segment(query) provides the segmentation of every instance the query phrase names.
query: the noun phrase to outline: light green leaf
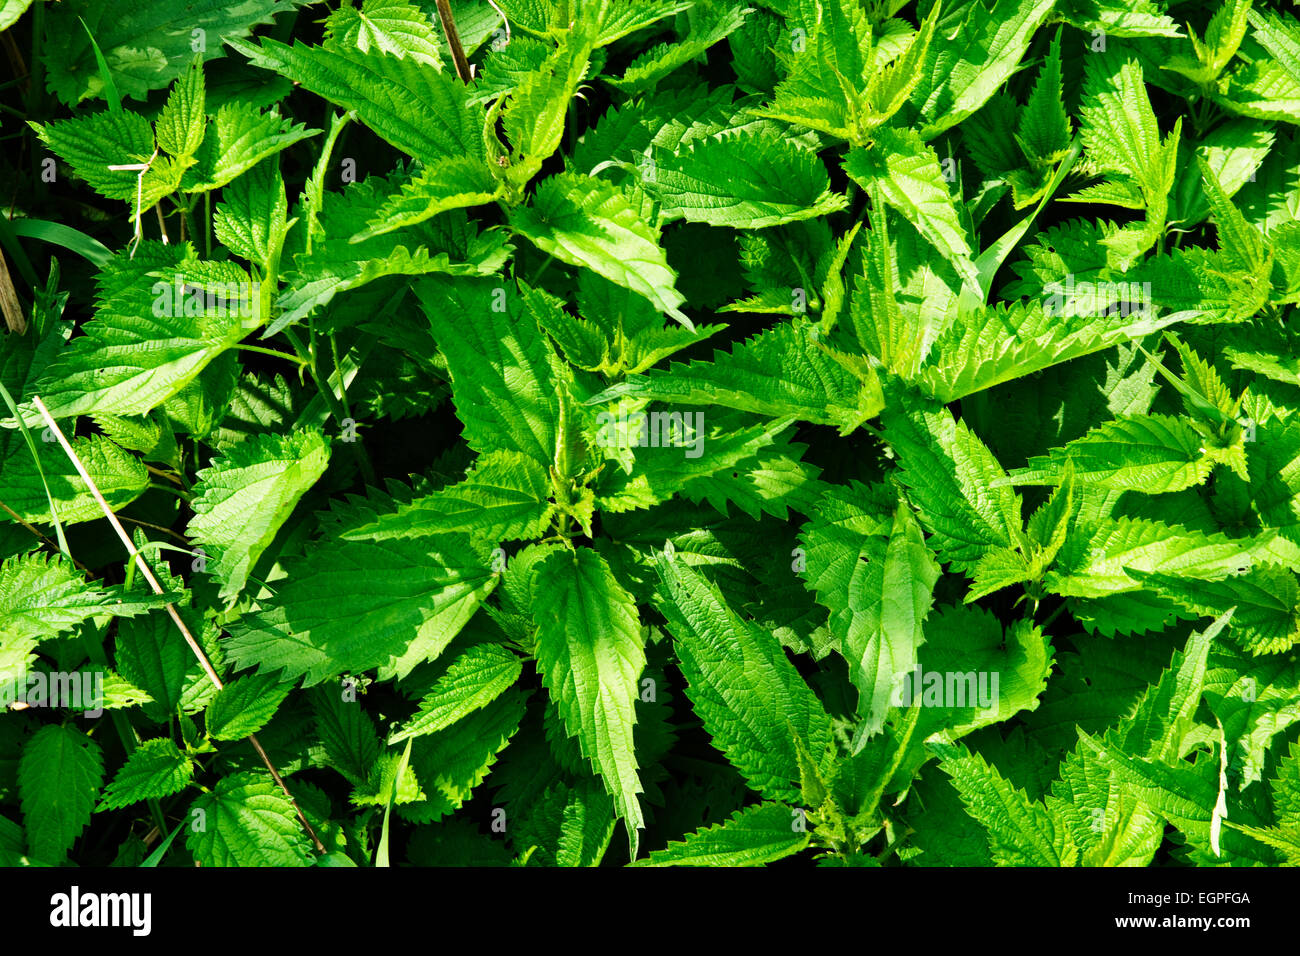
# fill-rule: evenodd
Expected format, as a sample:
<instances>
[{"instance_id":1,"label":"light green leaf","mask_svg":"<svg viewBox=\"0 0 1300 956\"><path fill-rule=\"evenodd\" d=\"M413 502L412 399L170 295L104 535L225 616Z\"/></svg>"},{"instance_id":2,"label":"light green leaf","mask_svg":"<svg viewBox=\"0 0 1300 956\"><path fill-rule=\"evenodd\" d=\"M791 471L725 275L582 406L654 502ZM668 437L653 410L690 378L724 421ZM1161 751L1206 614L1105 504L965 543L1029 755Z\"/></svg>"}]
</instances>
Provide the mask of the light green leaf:
<instances>
[{"instance_id":1,"label":"light green leaf","mask_svg":"<svg viewBox=\"0 0 1300 956\"><path fill-rule=\"evenodd\" d=\"M216 740L240 740L263 729L292 689L292 685L279 683L275 675L261 673L242 676L226 684L207 707L206 726L208 735Z\"/></svg>"},{"instance_id":2,"label":"light green leaf","mask_svg":"<svg viewBox=\"0 0 1300 956\"><path fill-rule=\"evenodd\" d=\"M263 37L258 45L235 39L229 44L249 58L254 66L285 76L332 103L352 111L380 137L407 154L429 164L454 156L483 157L482 117L468 108L469 88L453 74L432 69L414 57L399 58L383 54L379 49L362 50L348 45L335 48L312 47L298 42L291 46Z\"/></svg>"},{"instance_id":3,"label":"light green leaf","mask_svg":"<svg viewBox=\"0 0 1300 956\"><path fill-rule=\"evenodd\" d=\"M727 604L717 587L683 562L666 555L655 560L660 582L661 610L666 617L695 711L716 745L753 788L768 798L798 805L800 773L796 740L819 759L831 741L830 717L770 632L741 619Z\"/></svg>"},{"instance_id":4,"label":"light green leaf","mask_svg":"<svg viewBox=\"0 0 1300 956\"><path fill-rule=\"evenodd\" d=\"M303 556L284 560L287 577L280 582L274 598L232 627L226 650L241 667L255 665L266 671L283 670L285 681L304 676L306 687L336 675L379 667L382 674L406 675L417 664L439 655L497 583L485 554L462 535L410 540L323 542Z\"/></svg>"},{"instance_id":5,"label":"light green leaf","mask_svg":"<svg viewBox=\"0 0 1300 956\"><path fill-rule=\"evenodd\" d=\"M103 96L103 81L87 33L79 21L83 19L101 50L114 83L123 96L144 101L149 91L163 88L184 72L195 53L195 41L199 41L204 61L226 55L223 39L246 36L258 25L271 23L276 15L302 5L295 0L186 0L180 3L163 0L116 0L112 5L93 0L63 0L50 6L47 17L49 84L64 104L72 106L87 98Z\"/></svg>"},{"instance_id":6,"label":"light green leaf","mask_svg":"<svg viewBox=\"0 0 1300 956\"><path fill-rule=\"evenodd\" d=\"M897 392L882 414L883 434L899 459L900 475L941 557L959 569L970 568L991 549L1014 547L1022 538L1021 500L1007 487L999 487L994 482L1005 475L993 455L964 422L958 422L946 408Z\"/></svg>"},{"instance_id":7,"label":"light green leaf","mask_svg":"<svg viewBox=\"0 0 1300 956\"><path fill-rule=\"evenodd\" d=\"M466 715L487 705L515 684L522 671L522 664L518 656L503 646L495 644L481 644L472 646L451 662L430 691L423 696L417 713L398 731L389 737L388 746L400 743L408 738L439 732L451 726Z\"/></svg>"},{"instance_id":8,"label":"light green leaf","mask_svg":"<svg viewBox=\"0 0 1300 956\"><path fill-rule=\"evenodd\" d=\"M675 364L667 371L652 371L645 376L631 377L587 400L590 405L621 397L690 405L717 405L771 417L790 417L810 422L837 426L846 432L880 412L879 388L871 389L833 357L807 325L780 324L738 345L729 353L715 352L713 362L696 361L688 365Z\"/></svg>"},{"instance_id":9,"label":"light green leaf","mask_svg":"<svg viewBox=\"0 0 1300 956\"><path fill-rule=\"evenodd\" d=\"M184 790L192 781L194 766L189 755L181 751L171 739L163 737L145 741L132 752L105 791L98 810L120 809L137 802L171 796Z\"/></svg>"},{"instance_id":10,"label":"light green leaf","mask_svg":"<svg viewBox=\"0 0 1300 956\"><path fill-rule=\"evenodd\" d=\"M779 803L767 802L736 811L726 822L698 830L664 849L653 852L637 866L762 866L798 853L808 846L811 834L794 826L796 812Z\"/></svg>"},{"instance_id":11,"label":"light green leaf","mask_svg":"<svg viewBox=\"0 0 1300 956\"><path fill-rule=\"evenodd\" d=\"M565 173L548 178L537 188L532 204L512 210L510 226L545 252L566 263L590 269L609 280L646 297L656 308L692 329L691 319L679 310L686 300L675 288L676 273L670 268L655 231L641 218L624 191L598 179Z\"/></svg>"},{"instance_id":12,"label":"light green leaf","mask_svg":"<svg viewBox=\"0 0 1300 956\"><path fill-rule=\"evenodd\" d=\"M209 467L198 471L191 508L194 513L186 529L187 536L208 551L208 571L216 576L221 585L220 598L232 603L246 586L249 574L302 497L325 472L330 455L322 433L309 429L285 436L261 435L232 446Z\"/></svg>"},{"instance_id":13,"label":"light green leaf","mask_svg":"<svg viewBox=\"0 0 1300 956\"><path fill-rule=\"evenodd\" d=\"M873 148L857 147L850 151L844 165L846 172L866 189L878 189L886 202L901 213L953 266L974 287L979 287L979 278L971 258L972 249L959 217L935 152L914 131L883 128L875 132Z\"/></svg>"},{"instance_id":14,"label":"light green leaf","mask_svg":"<svg viewBox=\"0 0 1300 956\"><path fill-rule=\"evenodd\" d=\"M833 492L826 497L801 537L807 552L807 580L817 593L819 602L831 610L830 628L849 667L849 677L857 689L859 725L854 745L860 750L868 737L882 729L896 682L917 667L917 652L924 639L922 624L931 607L939 569L923 539L915 518L906 504L898 503L890 523L861 512L859 503Z\"/></svg>"},{"instance_id":15,"label":"light green leaf","mask_svg":"<svg viewBox=\"0 0 1300 956\"><path fill-rule=\"evenodd\" d=\"M341 6L330 15L326 24L326 46L340 50L354 47L365 53L373 49L397 58L408 56L436 70L442 69L439 34L431 19L418 5L405 0L364 0L359 9L350 5Z\"/></svg>"},{"instance_id":16,"label":"light green leaf","mask_svg":"<svg viewBox=\"0 0 1300 956\"><path fill-rule=\"evenodd\" d=\"M216 206L213 221L214 236L235 254L268 270L277 265L279 254L289 227L287 197L277 158L267 158L234 180L222 193L222 200Z\"/></svg>"},{"instance_id":17,"label":"light green leaf","mask_svg":"<svg viewBox=\"0 0 1300 956\"><path fill-rule=\"evenodd\" d=\"M1067 827L1039 802L1031 801L1022 790L1017 789L979 755L967 753L963 747L942 750L941 768L950 776L968 812L988 833L990 851L997 866L1071 866L1077 861L1077 851Z\"/></svg>"},{"instance_id":18,"label":"light green leaf","mask_svg":"<svg viewBox=\"0 0 1300 956\"><path fill-rule=\"evenodd\" d=\"M417 497L401 505L396 512L380 515L375 521L346 531L342 536L350 540L406 538L454 532L470 532L492 542L538 538L551 522L554 511L550 478L546 469L538 460L517 452L498 450L482 456L464 480L428 495Z\"/></svg>"},{"instance_id":19,"label":"light green leaf","mask_svg":"<svg viewBox=\"0 0 1300 956\"><path fill-rule=\"evenodd\" d=\"M103 761L101 748L95 741L70 725L51 724L41 728L24 745L18 771L18 780L22 803L24 829L32 858L48 865L60 865L90 819L103 778Z\"/></svg>"},{"instance_id":20,"label":"light green leaf","mask_svg":"<svg viewBox=\"0 0 1300 956\"><path fill-rule=\"evenodd\" d=\"M281 117L276 109L264 111L249 102L237 100L222 105L207 128L202 144L195 155L195 165L186 171L181 181L182 188L188 192L208 192L226 185L259 163L298 142L316 135L320 130L308 128Z\"/></svg>"},{"instance_id":21,"label":"light green leaf","mask_svg":"<svg viewBox=\"0 0 1300 956\"><path fill-rule=\"evenodd\" d=\"M605 560L594 550L579 548L574 551L556 550L535 567L534 619L538 628L536 656L543 680L557 706L570 735L576 737L583 754L598 771L628 831L631 857L635 858L643 818L637 795L644 789L638 777L633 730L640 675L646 663L644 644L634 599L618 583Z\"/></svg>"},{"instance_id":22,"label":"light green leaf","mask_svg":"<svg viewBox=\"0 0 1300 956\"><path fill-rule=\"evenodd\" d=\"M155 124L157 144L163 151L179 158L192 157L198 150L203 141L206 124L205 105L205 84L200 60L196 59L175 83L166 103Z\"/></svg>"},{"instance_id":23,"label":"light green leaf","mask_svg":"<svg viewBox=\"0 0 1300 956\"><path fill-rule=\"evenodd\" d=\"M244 773L222 778L210 793L200 796L192 805L189 813L192 823L186 836L186 846L200 865L212 867L251 867L256 866L289 867L307 866L310 860L310 843L296 816L293 805L276 784L267 776Z\"/></svg>"},{"instance_id":24,"label":"light green leaf","mask_svg":"<svg viewBox=\"0 0 1300 956\"><path fill-rule=\"evenodd\" d=\"M817 155L770 131L729 133L694 140L678 154L655 151L655 176L650 188L661 201L663 222L679 219L741 229L757 229L825 215L846 208L846 197L832 192L828 173Z\"/></svg>"},{"instance_id":25,"label":"light green leaf","mask_svg":"<svg viewBox=\"0 0 1300 956\"><path fill-rule=\"evenodd\" d=\"M1134 415L1103 423L1061 449L1053 449L1049 456L1031 458L1026 471L1012 473L1010 480L1017 485L1056 484L1061 480L1066 462L1070 463L1078 480L1112 490L1131 490L1147 494L1174 492L1203 483L1214 467L1214 461L1206 454L1204 437L1184 419L1166 415Z\"/></svg>"},{"instance_id":26,"label":"light green leaf","mask_svg":"<svg viewBox=\"0 0 1300 956\"><path fill-rule=\"evenodd\" d=\"M1008 80L1022 59L1036 30L1052 12L1056 0L997 0L992 5L972 4L966 6L961 22L941 23L938 31L949 41L931 44L922 79L913 98L927 122L921 132L923 139L930 139L964 120L985 104L999 87Z\"/></svg>"}]
</instances>

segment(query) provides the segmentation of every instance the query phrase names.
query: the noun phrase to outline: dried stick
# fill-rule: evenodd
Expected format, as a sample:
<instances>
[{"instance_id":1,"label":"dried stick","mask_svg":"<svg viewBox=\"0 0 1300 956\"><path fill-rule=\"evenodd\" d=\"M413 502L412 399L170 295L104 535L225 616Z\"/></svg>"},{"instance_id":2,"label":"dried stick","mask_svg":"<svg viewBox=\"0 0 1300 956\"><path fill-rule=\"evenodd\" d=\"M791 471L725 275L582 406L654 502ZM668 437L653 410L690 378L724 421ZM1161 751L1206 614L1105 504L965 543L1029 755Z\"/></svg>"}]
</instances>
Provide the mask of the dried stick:
<instances>
[{"instance_id":1,"label":"dried stick","mask_svg":"<svg viewBox=\"0 0 1300 956\"><path fill-rule=\"evenodd\" d=\"M161 595L165 593L150 567L133 543L39 396L35 396L32 403L40 413L115 530L155 594ZM172 603L166 603L165 609L189 646L210 681L220 691L224 685L211 663ZM255 735L250 734L247 739L251 742L275 781L292 804L301 822L320 853L325 853L325 848Z\"/></svg>"},{"instance_id":2,"label":"dried stick","mask_svg":"<svg viewBox=\"0 0 1300 956\"><path fill-rule=\"evenodd\" d=\"M472 70L463 49L455 23L449 0L436 0L437 11L452 55L458 77L465 83L469 83L472 77Z\"/></svg>"}]
</instances>

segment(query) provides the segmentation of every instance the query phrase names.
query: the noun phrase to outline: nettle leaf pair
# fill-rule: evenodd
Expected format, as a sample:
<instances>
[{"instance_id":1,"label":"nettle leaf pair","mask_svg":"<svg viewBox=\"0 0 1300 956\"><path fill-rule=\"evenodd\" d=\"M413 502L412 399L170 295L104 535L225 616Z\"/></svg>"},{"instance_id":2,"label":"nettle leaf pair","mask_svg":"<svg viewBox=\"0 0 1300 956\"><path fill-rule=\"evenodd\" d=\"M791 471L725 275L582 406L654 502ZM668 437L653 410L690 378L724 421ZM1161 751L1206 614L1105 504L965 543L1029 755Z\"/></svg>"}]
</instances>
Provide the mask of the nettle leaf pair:
<instances>
[{"instance_id":1,"label":"nettle leaf pair","mask_svg":"<svg viewBox=\"0 0 1300 956\"><path fill-rule=\"evenodd\" d=\"M51 83L74 115L32 117L33 132L116 216L116 249L95 261L93 315L73 321L79 289L53 266L0 358L8 427L0 433L0 499L13 521L0 537L0 676L28 705L0 719L0 860L101 863L85 833L138 822L115 861L148 865L759 865L794 856L822 865L1273 865L1296 862L1300 530L1294 308L1300 298L1296 18L1234 2L1179 23L1158 6L1011 1L901 4L844 0L451 4L469 66L454 54L431 4L362 0L311 22L284 3L194 14L226 42L177 57L171 5L86 21L99 43L57 45ZM140 560L121 561L103 506L132 524ZM102 708L114 728L63 718Z\"/></svg>"}]
</instances>

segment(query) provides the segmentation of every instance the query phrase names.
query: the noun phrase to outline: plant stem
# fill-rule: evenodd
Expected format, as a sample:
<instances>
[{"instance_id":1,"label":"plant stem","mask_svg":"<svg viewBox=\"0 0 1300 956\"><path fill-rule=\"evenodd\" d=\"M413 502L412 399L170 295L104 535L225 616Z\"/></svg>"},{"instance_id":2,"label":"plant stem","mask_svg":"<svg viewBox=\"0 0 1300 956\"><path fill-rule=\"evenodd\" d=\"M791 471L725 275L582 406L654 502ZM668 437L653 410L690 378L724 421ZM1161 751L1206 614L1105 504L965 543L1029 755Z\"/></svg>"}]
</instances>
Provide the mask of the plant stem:
<instances>
[{"instance_id":1,"label":"plant stem","mask_svg":"<svg viewBox=\"0 0 1300 956\"><path fill-rule=\"evenodd\" d=\"M191 543L183 536L171 529L157 524L129 517L124 515L119 517L121 520L164 533L187 545L187 551Z\"/></svg>"},{"instance_id":2,"label":"plant stem","mask_svg":"<svg viewBox=\"0 0 1300 956\"><path fill-rule=\"evenodd\" d=\"M144 467L148 472L173 482L178 485L182 484L181 479L174 473L164 471L148 464L144 462Z\"/></svg>"},{"instance_id":3,"label":"plant stem","mask_svg":"<svg viewBox=\"0 0 1300 956\"><path fill-rule=\"evenodd\" d=\"M233 347L237 350L267 355L303 365L308 365L309 363L300 357L269 348L245 344L241 343Z\"/></svg>"},{"instance_id":4,"label":"plant stem","mask_svg":"<svg viewBox=\"0 0 1300 956\"><path fill-rule=\"evenodd\" d=\"M38 2L31 7L32 50L29 66L29 84L26 95L26 111L29 116L39 117L44 115L42 103L45 83L44 78L43 53L45 6L44 2ZM39 150L32 150L33 175L31 181L34 192L35 204L39 205L44 201L47 191L47 185L42 176L42 158Z\"/></svg>"},{"instance_id":5,"label":"plant stem","mask_svg":"<svg viewBox=\"0 0 1300 956\"><path fill-rule=\"evenodd\" d=\"M282 331L302 361L316 386L319 394L337 423L351 417L326 381L322 379L314 361L308 359L302 340L293 329L287 328ZM370 484L377 484L376 475L362 444L357 442L356 452L364 480ZM340 390L342 391L342 373L339 369ZM335 358L337 363L337 352Z\"/></svg>"},{"instance_id":6,"label":"plant stem","mask_svg":"<svg viewBox=\"0 0 1300 956\"><path fill-rule=\"evenodd\" d=\"M323 200L324 178L331 156L342 131L355 115L352 111L331 117L330 129L322 148L321 154L309 180L303 187L304 203L307 210L305 245L305 253L311 254L314 237L321 229L318 219Z\"/></svg>"},{"instance_id":7,"label":"plant stem","mask_svg":"<svg viewBox=\"0 0 1300 956\"><path fill-rule=\"evenodd\" d=\"M463 49L455 23L449 0L436 0L437 11L456 69L458 77L465 83L469 83L472 77L471 69Z\"/></svg>"},{"instance_id":8,"label":"plant stem","mask_svg":"<svg viewBox=\"0 0 1300 956\"><path fill-rule=\"evenodd\" d=\"M38 529L23 518L15 511L2 501L0 501L0 509L6 512L23 527L56 552L61 552L58 544L50 539ZM89 574L90 569L70 554L66 554L76 567Z\"/></svg>"},{"instance_id":9,"label":"plant stem","mask_svg":"<svg viewBox=\"0 0 1300 956\"><path fill-rule=\"evenodd\" d=\"M167 492L174 495L189 504L191 500L190 496L180 489L165 485L150 483L148 487L151 490L159 490Z\"/></svg>"}]
</instances>

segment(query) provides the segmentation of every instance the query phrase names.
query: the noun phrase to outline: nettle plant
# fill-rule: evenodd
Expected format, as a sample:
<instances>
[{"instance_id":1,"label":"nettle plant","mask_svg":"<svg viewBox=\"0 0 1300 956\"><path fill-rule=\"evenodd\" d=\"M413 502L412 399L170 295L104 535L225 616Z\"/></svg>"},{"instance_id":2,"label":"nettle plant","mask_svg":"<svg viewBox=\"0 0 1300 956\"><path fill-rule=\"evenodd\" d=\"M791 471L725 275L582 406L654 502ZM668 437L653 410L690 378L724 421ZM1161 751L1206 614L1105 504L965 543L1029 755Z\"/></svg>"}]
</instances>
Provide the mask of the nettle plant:
<instances>
[{"instance_id":1,"label":"nettle plant","mask_svg":"<svg viewBox=\"0 0 1300 956\"><path fill-rule=\"evenodd\" d=\"M12 694L0 723L0 861L58 865L753 865L790 857L826 865L1271 865L1300 862L1300 382L1294 325L1300 293L1300 21L1263 3L955 2L728 0L287 3L62 0L25 17L34 55L11 174L21 183L0 236L16 267L0 369L8 415L0 439L0 675ZM50 245L81 255L60 272ZM35 218L57 201L62 223Z\"/></svg>"}]
</instances>

